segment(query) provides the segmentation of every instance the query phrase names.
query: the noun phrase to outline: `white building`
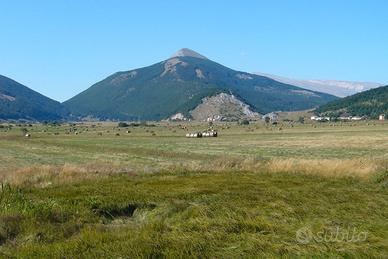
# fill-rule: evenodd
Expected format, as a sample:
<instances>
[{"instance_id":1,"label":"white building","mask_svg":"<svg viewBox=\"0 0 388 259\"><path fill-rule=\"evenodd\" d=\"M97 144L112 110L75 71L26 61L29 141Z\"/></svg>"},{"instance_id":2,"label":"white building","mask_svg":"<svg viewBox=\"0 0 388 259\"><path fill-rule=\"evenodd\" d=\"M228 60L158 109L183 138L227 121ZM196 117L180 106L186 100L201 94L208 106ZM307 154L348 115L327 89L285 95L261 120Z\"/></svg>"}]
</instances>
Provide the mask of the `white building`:
<instances>
[{"instance_id":1,"label":"white building","mask_svg":"<svg viewBox=\"0 0 388 259\"><path fill-rule=\"evenodd\" d=\"M313 121L320 121L318 122L330 121L330 117L313 116L312 115L310 119Z\"/></svg>"},{"instance_id":2,"label":"white building","mask_svg":"<svg viewBox=\"0 0 388 259\"><path fill-rule=\"evenodd\" d=\"M182 113L178 113L173 115L168 119L171 121L186 121L187 119Z\"/></svg>"},{"instance_id":3,"label":"white building","mask_svg":"<svg viewBox=\"0 0 388 259\"><path fill-rule=\"evenodd\" d=\"M364 117L356 116L351 117L351 120L354 121L359 121L364 119Z\"/></svg>"}]
</instances>

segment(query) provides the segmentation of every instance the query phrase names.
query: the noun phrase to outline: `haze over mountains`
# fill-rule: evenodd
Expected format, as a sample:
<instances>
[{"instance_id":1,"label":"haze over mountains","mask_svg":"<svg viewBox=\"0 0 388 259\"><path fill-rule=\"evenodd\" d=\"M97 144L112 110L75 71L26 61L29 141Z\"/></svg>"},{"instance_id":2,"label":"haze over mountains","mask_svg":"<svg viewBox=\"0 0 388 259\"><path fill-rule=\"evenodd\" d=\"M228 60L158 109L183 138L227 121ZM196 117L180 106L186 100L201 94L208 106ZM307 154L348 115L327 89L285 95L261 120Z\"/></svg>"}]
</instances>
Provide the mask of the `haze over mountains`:
<instances>
[{"instance_id":1,"label":"haze over mountains","mask_svg":"<svg viewBox=\"0 0 388 259\"><path fill-rule=\"evenodd\" d=\"M254 74L268 77L280 82L293 85L314 91L326 93L336 96L340 97L344 97L348 96L364 91L382 86L383 84L372 82L354 82L350 81L330 80L305 80L293 79L281 76L263 73L258 72Z\"/></svg>"},{"instance_id":2,"label":"haze over mountains","mask_svg":"<svg viewBox=\"0 0 388 259\"><path fill-rule=\"evenodd\" d=\"M346 96L350 94L379 86L377 83L362 83L328 80L296 80L265 74L258 75L234 70L217 63L190 49L181 49L168 59L147 67L116 73L93 85L86 90L61 104L42 95L8 78L0 76L0 119L7 120L11 119L15 120L20 119L43 121L44 120L75 120L87 118L101 120L159 120L168 118L178 114L188 118L203 120L209 117L224 117L235 120L241 118L255 119L260 114L276 111L295 111L316 108L323 105L339 98L335 96ZM341 101L331 102L338 106ZM379 103L385 102L379 98Z\"/></svg>"}]
</instances>

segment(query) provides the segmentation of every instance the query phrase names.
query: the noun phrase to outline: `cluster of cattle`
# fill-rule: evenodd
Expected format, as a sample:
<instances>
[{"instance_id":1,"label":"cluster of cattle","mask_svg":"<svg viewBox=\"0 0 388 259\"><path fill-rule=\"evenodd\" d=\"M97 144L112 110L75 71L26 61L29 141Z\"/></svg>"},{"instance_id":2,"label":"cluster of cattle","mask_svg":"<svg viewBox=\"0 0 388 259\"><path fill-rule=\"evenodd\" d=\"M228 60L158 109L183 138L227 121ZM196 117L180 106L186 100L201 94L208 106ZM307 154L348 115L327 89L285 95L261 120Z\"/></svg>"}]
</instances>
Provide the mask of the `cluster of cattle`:
<instances>
[{"instance_id":1,"label":"cluster of cattle","mask_svg":"<svg viewBox=\"0 0 388 259\"><path fill-rule=\"evenodd\" d=\"M217 137L218 135L217 131L212 130L210 131L199 132L191 133L187 133L186 136L188 138L193 138L210 137Z\"/></svg>"}]
</instances>

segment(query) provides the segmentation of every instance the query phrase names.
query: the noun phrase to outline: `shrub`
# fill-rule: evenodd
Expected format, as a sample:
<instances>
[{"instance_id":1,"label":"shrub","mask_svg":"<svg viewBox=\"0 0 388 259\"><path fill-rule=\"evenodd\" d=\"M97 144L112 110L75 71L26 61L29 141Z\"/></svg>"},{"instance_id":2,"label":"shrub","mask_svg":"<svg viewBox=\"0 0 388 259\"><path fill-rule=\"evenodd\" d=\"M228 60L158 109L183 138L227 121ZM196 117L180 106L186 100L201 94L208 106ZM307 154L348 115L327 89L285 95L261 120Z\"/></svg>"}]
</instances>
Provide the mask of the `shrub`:
<instances>
[{"instance_id":1,"label":"shrub","mask_svg":"<svg viewBox=\"0 0 388 259\"><path fill-rule=\"evenodd\" d=\"M118 127L129 127L129 124L128 124L124 122L119 122L118 125Z\"/></svg>"},{"instance_id":2,"label":"shrub","mask_svg":"<svg viewBox=\"0 0 388 259\"><path fill-rule=\"evenodd\" d=\"M239 123L241 125L248 125L251 123L246 119L242 119L244 120L240 120Z\"/></svg>"}]
</instances>

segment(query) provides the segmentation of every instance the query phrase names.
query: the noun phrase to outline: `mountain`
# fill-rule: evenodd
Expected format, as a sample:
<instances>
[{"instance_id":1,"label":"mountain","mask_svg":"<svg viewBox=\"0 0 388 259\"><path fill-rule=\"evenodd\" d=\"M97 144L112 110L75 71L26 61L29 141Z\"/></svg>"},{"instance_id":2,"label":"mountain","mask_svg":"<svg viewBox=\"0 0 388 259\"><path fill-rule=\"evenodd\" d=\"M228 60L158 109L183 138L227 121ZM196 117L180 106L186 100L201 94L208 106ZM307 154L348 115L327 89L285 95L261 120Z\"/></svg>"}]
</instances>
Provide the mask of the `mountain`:
<instances>
[{"instance_id":1,"label":"mountain","mask_svg":"<svg viewBox=\"0 0 388 259\"><path fill-rule=\"evenodd\" d=\"M268 77L280 82L293 85L304 88L309 90L321 92L330 94L336 96L340 97L344 97L348 96L371 89L376 88L382 86L382 84L373 82L354 82L350 81L328 80L304 80L292 79L285 77L274 75L262 73L255 73L255 74Z\"/></svg>"},{"instance_id":2,"label":"mountain","mask_svg":"<svg viewBox=\"0 0 388 259\"><path fill-rule=\"evenodd\" d=\"M214 96L221 93L228 93L250 106L252 110L256 112L265 113L276 110L301 110L315 107L337 98L334 96L304 89L294 86L278 82L270 78L233 70L210 60L200 54L188 49L182 49L170 58L166 60L147 67L116 73L97 83L64 103L73 115L83 117L90 116L101 119L110 119L131 120L135 119L150 120L158 120L167 118L174 114L181 113L187 116L200 104L204 98Z\"/></svg>"},{"instance_id":3,"label":"mountain","mask_svg":"<svg viewBox=\"0 0 388 259\"><path fill-rule=\"evenodd\" d=\"M377 118L381 114L388 114L388 86L384 86L353 95L348 97L330 102L318 108L316 112L321 114L333 116L347 115L356 116L367 116L370 118Z\"/></svg>"},{"instance_id":4,"label":"mountain","mask_svg":"<svg viewBox=\"0 0 388 259\"><path fill-rule=\"evenodd\" d=\"M66 114L65 108L60 103L42 95L19 83L9 78L0 75L0 119L5 120L16 120L20 119L38 121L46 121L61 120Z\"/></svg>"}]
</instances>

